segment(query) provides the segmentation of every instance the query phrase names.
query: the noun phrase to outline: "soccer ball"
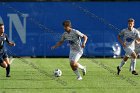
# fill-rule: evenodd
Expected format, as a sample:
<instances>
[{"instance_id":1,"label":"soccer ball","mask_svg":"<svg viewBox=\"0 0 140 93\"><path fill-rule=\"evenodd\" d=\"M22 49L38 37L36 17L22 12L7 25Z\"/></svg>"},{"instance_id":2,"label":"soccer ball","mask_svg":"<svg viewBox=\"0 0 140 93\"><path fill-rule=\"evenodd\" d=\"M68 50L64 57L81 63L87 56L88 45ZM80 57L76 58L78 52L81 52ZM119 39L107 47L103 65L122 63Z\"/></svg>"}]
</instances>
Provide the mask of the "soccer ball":
<instances>
[{"instance_id":1,"label":"soccer ball","mask_svg":"<svg viewBox=\"0 0 140 93\"><path fill-rule=\"evenodd\" d=\"M60 77L62 75L62 71L59 69L55 69L54 72L54 76L56 77Z\"/></svg>"}]
</instances>

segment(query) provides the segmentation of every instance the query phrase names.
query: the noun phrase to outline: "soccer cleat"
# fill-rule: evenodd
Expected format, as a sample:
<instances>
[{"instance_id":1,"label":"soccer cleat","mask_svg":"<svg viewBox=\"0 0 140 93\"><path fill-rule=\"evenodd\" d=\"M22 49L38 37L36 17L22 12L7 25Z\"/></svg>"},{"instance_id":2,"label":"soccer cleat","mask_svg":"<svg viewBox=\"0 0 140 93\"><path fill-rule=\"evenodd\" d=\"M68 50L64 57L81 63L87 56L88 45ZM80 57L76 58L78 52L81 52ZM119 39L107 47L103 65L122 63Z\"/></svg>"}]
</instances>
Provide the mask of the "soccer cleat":
<instances>
[{"instance_id":1,"label":"soccer cleat","mask_svg":"<svg viewBox=\"0 0 140 93\"><path fill-rule=\"evenodd\" d=\"M6 77L12 77L10 75L6 75Z\"/></svg>"},{"instance_id":2,"label":"soccer cleat","mask_svg":"<svg viewBox=\"0 0 140 93\"><path fill-rule=\"evenodd\" d=\"M117 67L117 74L119 75L121 70L120 69L118 65Z\"/></svg>"},{"instance_id":3,"label":"soccer cleat","mask_svg":"<svg viewBox=\"0 0 140 93\"><path fill-rule=\"evenodd\" d=\"M139 74L135 71L132 71L133 76L134 75L138 75Z\"/></svg>"},{"instance_id":4,"label":"soccer cleat","mask_svg":"<svg viewBox=\"0 0 140 93\"><path fill-rule=\"evenodd\" d=\"M86 76L86 65L83 70L82 68L83 77L85 74Z\"/></svg>"},{"instance_id":5,"label":"soccer cleat","mask_svg":"<svg viewBox=\"0 0 140 93\"><path fill-rule=\"evenodd\" d=\"M76 78L78 79L76 80L82 80L82 77L80 76Z\"/></svg>"}]
</instances>

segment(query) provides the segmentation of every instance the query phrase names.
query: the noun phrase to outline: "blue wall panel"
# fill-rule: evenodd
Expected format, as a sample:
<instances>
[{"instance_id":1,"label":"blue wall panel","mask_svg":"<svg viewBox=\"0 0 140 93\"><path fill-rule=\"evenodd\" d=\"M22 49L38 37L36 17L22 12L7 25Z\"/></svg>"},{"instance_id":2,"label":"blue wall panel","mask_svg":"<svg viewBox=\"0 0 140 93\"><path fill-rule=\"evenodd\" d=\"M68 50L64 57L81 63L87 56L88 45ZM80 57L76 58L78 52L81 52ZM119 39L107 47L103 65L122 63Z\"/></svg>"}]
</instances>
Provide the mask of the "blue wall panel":
<instances>
[{"instance_id":1,"label":"blue wall panel","mask_svg":"<svg viewBox=\"0 0 140 93\"><path fill-rule=\"evenodd\" d=\"M61 35L64 31L62 26L62 22L67 19L71 20L72 22L73 28L77 29L84 33L89 37L86 48L85 47L84 54L86 56L112 56L112 45L117 42L117 35L119 31L118 29L122 29L127 27L127 19L131 17L132 17L136 20L136 24L135 26L136 28L140 26L140 13L139 11L140 7L140 3L138 2L75 2L77 3L71 2L38 2L40 3L34 2L26 2L22 3L16 2L13 2L9 3L0 3L0 22L4 21L5 27L5 31L8 35L10 39L16 43L16 46L12 48L8 47L8 49L18 56L68 56L69 52L69 48L67 44L68 43L66 43L57 49L52 51L50 48L53 45L59 40ZM121 54L125 54L123 50Z\"/></svg>"}]
</instances>

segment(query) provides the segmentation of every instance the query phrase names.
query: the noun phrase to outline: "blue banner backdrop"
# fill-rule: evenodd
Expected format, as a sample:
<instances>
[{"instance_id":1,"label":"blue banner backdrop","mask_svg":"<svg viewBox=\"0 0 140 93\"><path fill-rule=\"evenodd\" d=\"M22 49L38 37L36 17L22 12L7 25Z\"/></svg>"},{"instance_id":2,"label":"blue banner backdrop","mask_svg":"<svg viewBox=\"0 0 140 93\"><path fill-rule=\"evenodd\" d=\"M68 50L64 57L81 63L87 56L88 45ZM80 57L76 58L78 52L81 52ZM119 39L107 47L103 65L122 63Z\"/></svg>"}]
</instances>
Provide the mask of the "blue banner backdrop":
<instances>
[{"instance_id":1,"label":"blue banner backdrop","mask_svg":"<svg viewBox=\"0 0 140 93\"><path fill-rule=\"evenodd\" d=\"M10 40L14 41L16 44L16 46L12 48L10 47L6 47L9 49L9 53L11 51L18 56L68 56L69 54L69 47L67 43L67 42L63 45L55 50L52 51L50 48L53 45L60 39L61 35L64 31L62 26L62 22L67 19L71 20L73 28L80 30L81 32L85 34L89 37L84 53L85 56L113 56L113 48L114 44L118 44L117 37L118 32L122 29L127 27L127 19L131 17L135 19L136 20L136 24L135 26L136 28L140 26L140 11L139 13L140 6L140 2L37 2L1 2L0 5L0 22L3 22L5 25L5 31L8 35ZM121 51L121 55L124 54L124 51Z\"/></svg>"}]
</instances>

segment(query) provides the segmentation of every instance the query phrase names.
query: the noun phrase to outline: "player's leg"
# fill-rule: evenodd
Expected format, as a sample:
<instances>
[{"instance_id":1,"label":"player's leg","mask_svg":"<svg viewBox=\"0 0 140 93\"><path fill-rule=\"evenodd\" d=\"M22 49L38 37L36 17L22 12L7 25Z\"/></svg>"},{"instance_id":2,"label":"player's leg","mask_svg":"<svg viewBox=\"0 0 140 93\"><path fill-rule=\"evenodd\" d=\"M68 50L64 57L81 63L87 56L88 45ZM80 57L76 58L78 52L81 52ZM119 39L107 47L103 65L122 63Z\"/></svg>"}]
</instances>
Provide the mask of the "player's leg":
<instances>
[{"instance_id":1,"label":"player's leg","mask_svg":"<svg viewBox=\"0 0 140 93\"><path fill-rule=\"evenodd\" d=\"M127 61L129 57L128 56L124 56L124 57L121 62L119 66L117 66L117 74L119 75L121 70L123 66Z\"/></svg>"},{"instance_id":2,"label":"player's leg","mask_svg":"<svg viewBox=\"0 0 140 93\"><path fill-rule=\"evenodd\" d=\"M81 65L79 62L78 62L82 55L82 53L77 53L77 55L75 57L75 61L77 62L78 68L82 70L83 75L86 75L86 66Z\"/></svg>"},{"instance_id":3,"label":"player's leg","mask_svg":"<svg viewBox=\"0 0 140 93\"><path fill-rule=\"evenodd\" d=\"M125 56L120 64L117 68L117 74L119 75L120 72L122 68L128 59L132 54L134 51L135 50L129 47L125 48L124 49L125 53L126 51Z\"/></svg>"},{"instance_id":4,"label":"player's leg","mask_svg":"<svg viewBox=\"0 0 140 93\"><path fill-rule=\"evenodd\" d=\"M82 80L82 78L78 70L78 66L77 62L71 60L70 65L73 71L76 75L77 76L77 80Z\"/></svg>"},{"instance_id":5,"label":"player's leg","mask_svg":"<svg viewBox=\"0 0 140 93\"><path fill-rule=\"evenodd\" d=\"M82 70L83 76L86 75L86 66L84 66L77 62L78 66L78 68L80 68Z\"/></svg>"},{"instance_id":6,"label":"player's leg","mask_svg":"<svg viewBox=\"0 0 140 93\"><path fill-rule=\"evenodd\" d=\"M132 74L137 75L139 74L136 72L136 60L137 56L135 52L134 51L131 55L132 58L131 61L132 66L131 64L132 68Z\"/></svg>"},{"instance_id":7,"label":"player's leg","mask_svg":"<svg viewBox=\"0 0 140 93\"><path fill-rule=\"evenodd\" d=\"M6 77L10 77L10 65L9 58L5 58L4 61L5 61L7 65L6 72Z\"/></svg>"},{"instance_id":8,"label":"player's leg","mask_svg":"<svg viewBox=\"0 0 140 93\"><path fill-rule=\"evenodd\" d=\"M0 66L4 68L7 68L7 64L1 57L0 62Z\"/></svg>"},{"instance_id":9,"label":"player's leg","mask_svg":"<svg viewBox=\"0 0 140 93\"><path fill-rule=\"evenodd\" d=\"M119 66L119 69L123 69L122 68L127 61L129 57L128 56L124 56L124 57L121 62Z\"/></svg>"},{"instance_id":10,"label":"player's leg","mask_svg":"<svg viewBox=\"0 0 140 93\"><path fill-rule=\"evenodd\" d=\"M4 52L3 58L7 65L6 70L6 77L10 77L10 64L8 56L6 52Z\"/></svg>"},{"instance_id":11,"label":"player's leg","mask_svg":"<svg viewBox=\"0 0 140 93\"><path fill-rule=\"evenodd\" d=\"M0 62L0 66L4 68L7 68L7 64L4 60L3 62Z\"/></svg>"},{"instance_id":12,"label":"player's leg","mask_svg":"<svg viewBox=\"0 0 140 93\"><path fill-rule=\"evenodd\" d=\"M78 80L82 80L82 78L78 70L78 65L75 59L76 59L76 54L78 53L71 51L70 52L69 58L70 60L70 65L73 71L76 75Z\"/></svg>"},{"instance_id":13,"label":"player's leg","mask_svg":"<svg viewBox=\"0 0 140 93\"><path fill-rule=\"evenodd\" d=\"M132 72L133 70L133 60L135 60L131 57L130 67L129 71ZM135 51L136 55L136 59L138 56L138 52Z\"/></svg>"},{"instance_id":14,"label":"player's leg","mask_svg":"<svg viewBox=\"0 0 140 93\"><path fill-rule=\"evenodd\" d=\"M133 60L135 60L131 57L130 67L129 71L132 72L133 66L132 67L133 63ZM140 48L135 48L136 57L137 59L139 52L140 54Z\"/></svg>"},{"instance_id":15,"label":"player's leg","mask_svg":"<svg viewBox=\"0 0 140 93\"><path fill-rule=\"evenodd\" d=\"M132 72L132 61L133 63L132 59L131 57L131 59L129 71Z\"/></svg>"},{"instance_id":16,"label":"player's leg","mask_svg":"<svg viewBox=\"0 0 140 93\"><path fill-rule=\"evenodd\" d=\"M4 60L3 57L3 53L0 53L0 66L4 68L7 68L7 64Z\"/></svg>"}]
</instances>

